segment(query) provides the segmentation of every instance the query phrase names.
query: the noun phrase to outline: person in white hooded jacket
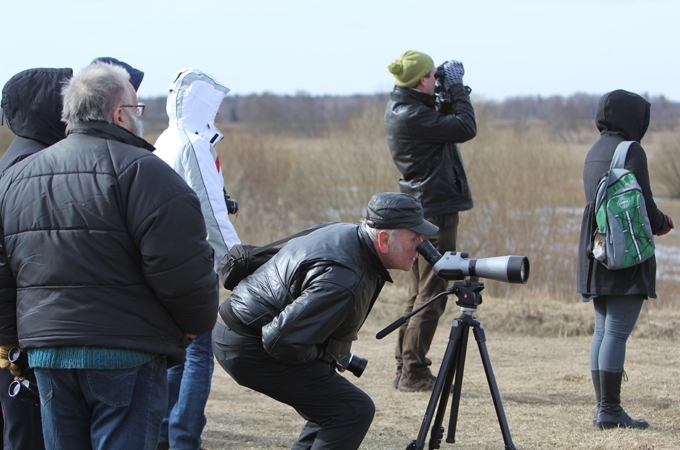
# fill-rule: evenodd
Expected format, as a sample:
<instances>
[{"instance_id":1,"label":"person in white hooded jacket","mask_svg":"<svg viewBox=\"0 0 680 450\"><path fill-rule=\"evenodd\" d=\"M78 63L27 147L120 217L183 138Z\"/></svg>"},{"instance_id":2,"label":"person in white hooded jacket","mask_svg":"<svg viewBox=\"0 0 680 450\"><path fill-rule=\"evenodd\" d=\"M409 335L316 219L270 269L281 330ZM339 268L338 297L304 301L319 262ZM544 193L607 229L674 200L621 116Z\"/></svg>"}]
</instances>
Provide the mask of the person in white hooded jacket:
<instances>
[{"instance_id":1,"label":"person in white hooded jacket","mask_svg":"<svg viewBox=\"0 0 680 450\"><path fill-rule=\"evenodd\" d=\"M214 120L221 104L229 89L214 78L197 69L183 69L174 74L170 83L166 109L169 119L169 126L156 141L154 153L172 167L198 195L207 231L207 239L214 251L215 268L231 247L240 241L228 215L221 164L214 145L224 137L215 127ZM204 410L210 391L210 385L214 366L211 333L206 333L197 337L188 348L185 364L168 369L169 401L168 410L163 421L158 449L185 449L198 450L201 446L201 433L207 421Z\"/></svg>"}]
</instances>

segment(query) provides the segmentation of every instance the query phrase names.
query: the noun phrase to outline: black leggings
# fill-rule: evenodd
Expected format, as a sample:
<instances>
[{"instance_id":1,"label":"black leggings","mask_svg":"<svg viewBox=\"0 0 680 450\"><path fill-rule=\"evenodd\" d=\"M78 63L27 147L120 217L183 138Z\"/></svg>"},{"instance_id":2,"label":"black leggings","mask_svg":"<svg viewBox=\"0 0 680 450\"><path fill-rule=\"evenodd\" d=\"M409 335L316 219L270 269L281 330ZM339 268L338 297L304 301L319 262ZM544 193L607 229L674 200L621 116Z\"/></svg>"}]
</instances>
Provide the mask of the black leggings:
<instances>
[{"instance_id":1,"label":"black leggings","mask_svg":"<svg viewBox=\"0 0 680 450\"><path fill-rule=\"evenodd\" d=\"M627 340L635 325L643 304L645 297L640 295L628 295L626 296L602 296L594 299L595 321L595 327L590 352L590 362L591 370L600 370L615 373L623 372Z\"/></svg>"}]
</instances>

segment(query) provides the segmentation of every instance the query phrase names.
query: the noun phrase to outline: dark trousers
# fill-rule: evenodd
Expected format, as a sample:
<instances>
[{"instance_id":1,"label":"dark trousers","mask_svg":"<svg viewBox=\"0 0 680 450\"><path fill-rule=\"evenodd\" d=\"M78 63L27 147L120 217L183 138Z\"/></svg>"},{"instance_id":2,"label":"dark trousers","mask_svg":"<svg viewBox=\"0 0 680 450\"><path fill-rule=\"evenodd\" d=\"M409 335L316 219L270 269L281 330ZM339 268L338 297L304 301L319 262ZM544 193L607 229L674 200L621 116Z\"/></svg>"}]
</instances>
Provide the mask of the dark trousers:
<instances>
[{"instance_id":1,"label":"dark trousers","mask_svg":"<svg viewBox=\"0 0 680 450\"><path fill-rule=\"evenodd\" d=\"M44 450L43 435L42 431L40 406L33 403L10 397L8 391L9 385L14 379L13 375L7 370L0 370L0 400L4 418L3 441L3 450Z\"/></svg>"},{"instance_id":2,"label":"dark trousers","mask_svg":"<svg viewBox=\"0 0 680 450\"><path fill-rule=\"evenodd\" d=\"M309 449L318 450L350 450L358 448L369 428L375 414L375 407L369 396L339 374L325 362L319 360L314 362L296 365L282 363L268 354L262 346L261 338L241 336L218 322L213 331L213 348L217 361L238 384L262 393L278 401L293 407L307 422L292 449L297 450Z\"/></svg>"},{"instance_id":3,"label":"dark trousers","mask_svg":"<svg viewBox=\"0 0 680 450\"><path fill-rule=\"evenodd\" d=\"M446 308L447 298L442 297L412 317L399 329L395 355L397 363L397 369L403 371L403 376L418 379L431 375L430 366L431 362L426 356L429 350L440 318ZM423 257L419 255L413 266L409 291L409 296L402 314L406 315L447 288L447 281L440 279L434 272L431 266ZM439 230L437 234L426 237L441 254L456 250L456 241L459 218L457 213L442 215L425 218L430 222L438 226Z\"/></svg>"}]
</instances>

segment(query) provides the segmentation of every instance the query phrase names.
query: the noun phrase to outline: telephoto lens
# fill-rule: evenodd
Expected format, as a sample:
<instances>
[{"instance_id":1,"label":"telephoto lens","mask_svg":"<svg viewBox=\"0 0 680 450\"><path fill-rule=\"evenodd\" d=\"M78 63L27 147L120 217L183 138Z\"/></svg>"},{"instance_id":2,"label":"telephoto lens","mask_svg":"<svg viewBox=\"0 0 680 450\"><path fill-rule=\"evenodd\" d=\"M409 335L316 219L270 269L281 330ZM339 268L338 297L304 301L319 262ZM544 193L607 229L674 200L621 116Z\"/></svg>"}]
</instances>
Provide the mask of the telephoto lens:
<instances>
[{"instance_id":1,"label":"telephoto lens","mask_svg":"<svg viewBox=\"0 0 680 450\"><path fill-rule=\"evenodd\" d=\"M358 356L351 353L349 353L337 361L337 365L342 368L351 372L354 376L359 377L362 375L367 365L368 361L367 359Z\"/></svg>"}]
</instances>

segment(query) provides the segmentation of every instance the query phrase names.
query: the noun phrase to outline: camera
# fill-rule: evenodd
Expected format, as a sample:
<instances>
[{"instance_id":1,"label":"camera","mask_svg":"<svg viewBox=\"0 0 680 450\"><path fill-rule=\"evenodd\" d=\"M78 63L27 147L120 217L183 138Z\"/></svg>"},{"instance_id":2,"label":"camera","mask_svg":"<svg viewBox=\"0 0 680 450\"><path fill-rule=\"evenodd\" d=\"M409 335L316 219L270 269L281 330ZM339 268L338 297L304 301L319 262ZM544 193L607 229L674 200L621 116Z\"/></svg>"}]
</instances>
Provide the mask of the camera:
<instances>
[{"instance_id":1,"label":"camera","mask_svg":"<svg viewBox=\"0 0 680 450\"><path fill-rule=\"evenodd\" d=\"M356 377L360 377L364 371L367 365L368 361L367 359L358 356L351 353L348 354L336 361L336 365L341 368L350 372Z\"/></svg>"},{"instance_id":2,"label":"camera","mask_svg":"<svg viewBox=\"0 0 680 450\"><path fill-rule=\"evenodd\" d=\"M39 405L40 399L33 369L29 367L27 354L17 347L12 347L8 353L8 360L12 363L16 364L21 369L22 375L11 383L9 387L8 392L11 397L30 402Z\"/></svg>"},{"instance_id":3,"label":"camera","mask_svg":"<svg viewBox=\"0 0 680 450\"><path fill-rule=\"evenodd\" d=\"M433 268L437 276L446 280L462 280L469 276L481 277L511 283L526 283L529 277L530 265L527 257L514 255L479 259L468 259L468 254L463 252L447 252L442 256L427 239L417 246L417 250Z\"/></svg>"},{"instance_id":4,"label":"camera","mask_svg":"<svg viewBox=\"0 0 680 450\"><path fill-rule=\"evenodd\" d=\"M227 194L226 190L223 190L226 205L228 213L230 215L238 213L239 210L237 201L232 199L231 198L229 194Z\"/></svg>"}]
</instances>

